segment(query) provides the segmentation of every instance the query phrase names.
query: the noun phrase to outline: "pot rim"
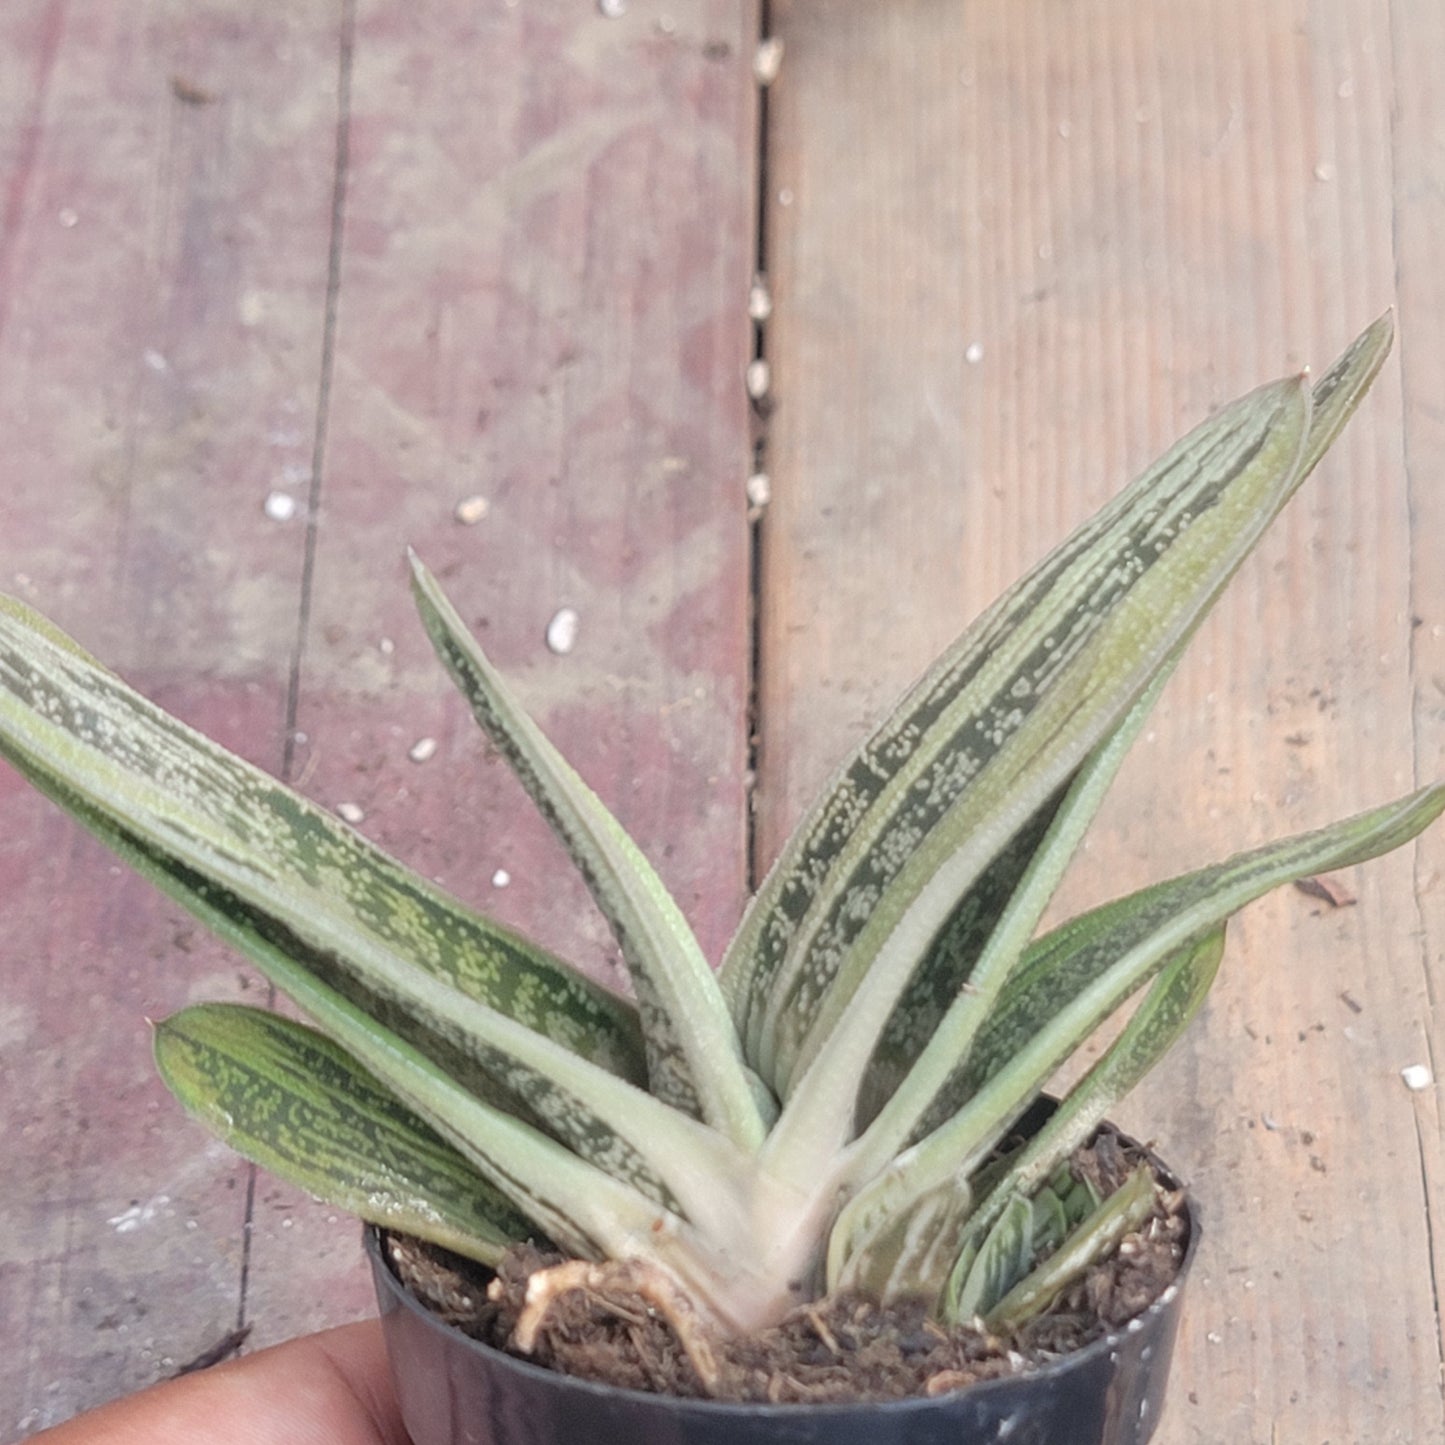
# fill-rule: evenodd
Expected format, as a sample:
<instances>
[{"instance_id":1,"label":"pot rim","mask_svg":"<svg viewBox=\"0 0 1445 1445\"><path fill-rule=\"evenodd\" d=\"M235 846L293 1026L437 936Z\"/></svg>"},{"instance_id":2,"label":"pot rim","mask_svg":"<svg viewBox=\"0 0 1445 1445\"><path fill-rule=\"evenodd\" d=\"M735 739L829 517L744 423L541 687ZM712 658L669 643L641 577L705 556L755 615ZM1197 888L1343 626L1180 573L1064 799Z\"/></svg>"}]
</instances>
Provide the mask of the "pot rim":
<instances>
[{"instance_id":1,"label":"pot rim","mask_svg":"<svg viewBox=\"0 0 1445 1445\"><path fill-rule=\"evenodd\" d=\"M1148 1149L1144 1151L1164 1186L1184 1192L1182 1208L1190 1228L1176 1277L1144 1311L1084 1347L1006 1376L981 1381L934 1396L912 1396L891 1400L815 1403L726 1401L638 1390L557 1372L472 1338L431 1311L399 1280L382 1245L384 1227L367 1223L363 1230L363 1247L394 1300L428 1325L495 1367L511 1370L538 1383L585 1398L623 1400L670 1410L695 1410L718 1415L734 1410L775 1416L779 1419L852 1415L862 1412L900 1413L944 1405L965 1396L981 1398L994 1391L1016 1388L1021 1380L1040 1380L1084 1368L1113 1351L1129 1336L1137 1334L1174 1304L1195 1257L1201 1232L1198 1214L1193 1197L1172 1172Z\"/></svg>"}]
</instances>

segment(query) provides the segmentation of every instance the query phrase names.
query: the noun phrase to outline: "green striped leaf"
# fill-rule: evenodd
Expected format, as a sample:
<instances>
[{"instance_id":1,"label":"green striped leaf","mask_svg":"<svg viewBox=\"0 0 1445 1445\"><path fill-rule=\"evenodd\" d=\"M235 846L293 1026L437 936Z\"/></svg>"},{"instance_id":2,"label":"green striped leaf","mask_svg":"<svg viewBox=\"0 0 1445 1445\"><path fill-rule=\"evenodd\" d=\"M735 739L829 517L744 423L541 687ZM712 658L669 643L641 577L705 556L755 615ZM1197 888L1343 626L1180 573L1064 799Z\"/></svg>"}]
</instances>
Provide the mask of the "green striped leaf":
<instances>
[{"instance_id":1,"label":"green striped leaf","mask_svg":"<svg viewBox=\"0 0 1445 1445\"><path fill-rule=\"evenodd\" d=\"M1202 941L1234 912L1274 888L1315 872L1355 865L1401 846L1445 811L1444 783L1327 827L1261 847L1222 863L1144 890L1073 919L1035 944L1003 993L970 1058L946 1092L950 1099L966 1100L952 1117L903 1153L848 1203L842 1241L865 1239L880 1219L907 1210L980 1166L1061 1064L1180 949Z\"/></svg>"},{"instance_id":2,"label":"green striped leaf","mask_svg":"<svg viewBox=\"0 0 1445 1445\"><path fill-rule=\"evenodd\" d=\"M866 817L858 821L789 949L786 971L774 978L772 1056L791 1066L785 1105L764 1152L769 1164L816 1177L819 1151L839 1148L852 1125L852 1095L900 994L952 909L999 849L1115 727L1252 547L1293 482L1308 422L1309 394L1301 382L1289 381L1259 390L1204 424L1009 593L1001 625L987 621L983 646L966 649L968 682L948 688L937 721L908 742L908 756Z\"/></svg>"},{"instance_id":3,"label":"green striped leaf","mask_svg":"<svg viewBox=\"0 0 1445 1445\"><path fill-rule=\"evenodd\" d=\"M1071 780L1061 802L1053 802L1042 837L1031 847L1008 900L993 912L991 929L967 973L967 988L958 987L930 1028L913 1043L909 1071L897 1081L851 1154L858 1178L875 1173L906 1144L938 1123L936 1098L967 1058L975 1038L1033 934L1046 907L1124 759L1167 682L1182 651L1182 646L1169 658L1119 726L1093 752ZM901 1050L890 1062L895 1075L903 1059ZM880 1066L877 1052L869 1070Z\"/></svg>"},{"instance_id":4,"label":"green striped leaf","mask_svg":"<svg viewBox=\"0 0 1445 1445\"><path fill-rule=\"evenodd\" d=\"M632 1007L513 932L476 914L391 859L339 820L165 713L88 657L72 640L23 605L6 598L0 609L0 753L18 764L30 757L33 772L50 775L79 796L115 784L114 808L136 801L159 827L188 831L265 882L279 877L326 909L350 914L358 927L418 968L626 1077L643 1078L639 1028Z\"/></svg>"},{"instance_id":5,"label":"green striped leaf","mask_svg":"<svg viewBox=\"0 0 1445 1445\"><path fill-rule=\"evenodd\" d=\"M458 1059L485 1073L568 1145L662 1203L695 1200L704 1213L717 1205L705 1175L738 1168L737 1152L726 1140L584 1056L590 1049L606 1064L627 1065L626 1007L502 932L446 902L335 820L180 724L77 655L0 617L0 750L39 786L112 844L121 837L173 894L198 913L231 918L251 957L310 1012L300 994L316 980L457 1073ZM485 988L520 1019L473 996Z\"/></svg>"},{"instance_id":6,"label":"green striped leaf","mask_svg":"<svg viewBox=\"0 0 1445 1445\"><path fill-rule=\"evenodd\" d=\"M873 1121L885 1107L901 1105L900 1088L915 1068L925 1047L936 1040L959 996L962 983L969 980L969 998L974 996L978 966L986 944L997 937L1001 919L1013 909L1022 881L1036 872L1040 846L1056 832L1056 815L1071 789L1065 788L1048 799L992 861L960 901L931 946L927 958L913 974L881 1034L859 1090L856 1126L861 1129Z\"/></svg>"},{"instance_id":7,"label":"green striped leaf","mask_svg":"<svg viewBox=\"0 0 1445 1445\"><path fill-rule=\"evenodd\" d=\"M1326 371L1312 389L1312 421L1301 462L1300 479L1311 473L1336 439L1373 383L1392 347L1394 335L1393 312L1387 310L1361 334Z\"/></svg>"},{"instance_id":8,"label":"green striped leaf","mask_svg":"<svg viewBox=\"0 0 1445 1445\"><path fill-rule=\"evenodd\" d=\"M1033 1202L1025 1196L1016 1194L1009 1198L972 1260L959 1292L956 1312L948 1317L954 1320L971 1320L1005 1295L1010 1288L1027 1274L1039 1249L1034 1232L1035 1210Z\"/></svg>"},{"instance_id":9,"label":"green striped leaf","mask_svg":"<svg viewBox=\"0 0 1445 1445\"><path fill-rule=\"evenodd\" d=\"M884 1300L918 1294L918 1282L951 1279L950 1318L968 1318L981 1311L976 1289L960 1294L988 1235L1015 1198L1032 1198L1092 1136L1110 1109L1163 1057L1200 1008L1217 973L1223 953L1225 929L1222 924L1198 940L1188 941L1170 956L1120 1035L1024 1146L1011 1152L999 1168L993 1160L970 1175L974 1188L949 1211L930 1192L909 1203L917 1185L905 1179L896 1184L881 1183L858 1196L838 1217L829 1244L829 1277L831 1287L863 1291Z\"/></svg>"},{"instance_id":10,"label":"green striped leaf","mask_svg":"<svg viewBox=\"0 0 1445 1445\"><path fill-rule=\"evenodd\" d=\"M745 1147L756 1148L764 1132L730 1015L714 975L681 911L634 842L516 701L430 573L412 555L413 591L426 629L439 656L481 725L572 857L619 942L638 999L648 1057L650 1091L665 1102L697 1114Z\"/></svg>"},{"instance_id":11,"label":"green striped leaf","mask_svg":"<svg viewBox=\"0 0 1445 1445\"><path fill-rule=\"evenodd\" d=\"M955 1310L945 1318L959 1323L984 1315L1025 1278L1041 1255L1057 1250L1069 1235L1097 1208L1098 1200L1064 1168L1060 1176L1040 1186L1032 1196L1015 1192L1008 1200L980 1244L969 1251Z\"/></svg>"},{"instance_id":12,"label":"green striped leaf","mask_svg":"<svg viewBox=\"0 0 1445 1445\"><path fill-rule=\"evenodd\" d=\"M984 1197L969 1221L969 1236L989 1227L1012 1191L1028 1194L1092 1137L1109 1112L1165 1055L1200 1010L1218 972L1226 944L1223 924L1174 952L1117 1039L1069 1093L1042 1128L1011 1161L1009 1169L990 1194Z\"/></svg>"},{"instance_id":13,"label":"green striped leaf","mask_svg":"<svg viewBox=\"0 0 1445 1445\"><path fill-rule=\"evenodd\" d=\"M1094 752L1060 795L1050 798L970 888L912 976L879 1041L860 1092L858 1125L870 1123L887 1102L891 1119L872 1131L875 1155L894 1152L905 1142L944 1076L965 1058L975 1031L1026 944L1135 737L1182 653L1181 643L1121 725ZM1387 312L1354 342L1313 388L1311 419L1295 484L1280 497L1280 507L1312 470L1355 409L1388 355L1393 335L1392 318Z\"/></svg>"},{"instance_id":14,"label":"green striped leaf","mask_svg":"<svg viewBox=\"0 0 1445 1445\"><path fill-rule=\"evenodd\" d=\"M643 1193L582 1159L538 1128L510 1102L499 1108L488 1094L461 1083L450 1059L442 1064L323 982L313 960L300 961L259 930L244 908L209 881L186 872L93 813L76 797L63 798L53 781L27 774L31 782L61 804L131 867L246 957L308 1012L324 1031L447 1139L554 1242L582 1258L605 1258L634 1245L646 1230L669 1246L688 1236L683 1224ZM733 1204L731 1196L706 1177L704 1198L721 1209Z\"/></svg>"},{"instance_id":15,"label":"green striped leaf","mask_svg":"<svg viewBox=\"0 0 1445 1445\"><path fill-rule=\"evenodd\" d=\"M827 808L827 832L805 831L801 871L791 880L809 897L794 923L796 886L769 911L773 924L759 935L760 960L783 948L767 999L763 1054L785 1096L871 972L870 992L899 994L907 978L887 978L889 964L905 955L909 972L970 882L1116 723L1205 603L1249 549L1293 477L1309 421L1309 393L1297 380L1261 389L1217 413L1003 596L866 748L849 779L870 771L874 790L851 785L843 794L860 813L836 846L837 807ZM826 870L814 890L805 885L819 864Z\"/></svg>"},{"instance_id":16,"label":"green striped leaf","mask_svg":"<svg viewBox=\"0 0 1445 1445\"><path fill-rule=\"evenodd\" d=\"M373 1223L424 1238L487 1264L496 1264L509 1244L535 1236L535 1226L396 1096L323 1034L269 1011L228 1004L203 1004L186 1009L155 1025L154 1050L160 1075L183 1106L237 1152L309 1193Z\"/></svg>"},{"instance_id":17,"label":"green striped leaf","mask_svg":"<svg viewBox=\"0 0 1445 1445\"><path fill-rule=\"evenodd\" d=\"M1111 1256L1127 1234L1141 1229L1154 1211L1156 1188L1149 1166L1140 1164L1123 1184L1066 1238L1060 1246L994 1304L984 1306L986 1328L994 1333L1016 1330L1049 1307L1058 1296L1083 1277L1097 1263ZM972 1312L962 1309L944 1317L958 1322L972 1317Z\"/></svg>"}]
</instances>

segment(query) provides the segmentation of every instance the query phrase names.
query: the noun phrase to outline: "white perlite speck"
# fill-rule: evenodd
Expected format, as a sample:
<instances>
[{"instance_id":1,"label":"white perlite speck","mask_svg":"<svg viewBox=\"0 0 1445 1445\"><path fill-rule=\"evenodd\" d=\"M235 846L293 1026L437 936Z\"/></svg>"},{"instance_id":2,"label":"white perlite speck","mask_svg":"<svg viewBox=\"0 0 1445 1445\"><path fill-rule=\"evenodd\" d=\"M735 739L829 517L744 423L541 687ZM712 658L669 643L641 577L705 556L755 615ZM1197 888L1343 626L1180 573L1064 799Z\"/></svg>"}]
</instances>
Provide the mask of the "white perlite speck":
<instances>
[{"instance_id":1,"label":"white perlite speck","mask_svg":"<svg viewBox=\"0 0 1445 1445\"><path fill-rule=\"evenodd\" d=\"M576 610L570 607L562 607L554 615L546 628L546 644L551 651L558 655L567 655L575 647L580 626L580 617Z\"/></svg>"},{"instance_id":2,"label":"white perlite speck","mask_svg":"<svg viewBox=\"0 0 1445 1445\"><path fill-rule=\"evenodd\" d=\"M597 8L602 15L608 18L618 18L625 14L627 8L626 0L597 0Z\"/></svg>"},{"instance_id":3,"label":"white perlite speck","mask_svg":"<svg viewBox=\"0 0 1445 1445\"><path fill-rule=\"evenodd\" d=\"M297 512L297 501L291 494L278 490L270 492L264 501L264 511L266 516L273 521L283 522L291 520Z\"/></svg>"},{"instance_id":4,"label":"white perlite speck","mask_svg":"<svg viewBox=\"0 0 1445 1445\"><path fill-rule=\"evenodd\" d=\"M423 737L415 742L409 750L408 756L414 763L424 763L433 757L437 750L438 744L436 739L432 737Z\"/></svg>"},{"instance_id":5,"label":"white perlite speck","mask_svg":"<svg viewBox=\"0 0 1445 1445\"><path fill-rule=\"evenodd\" d=\"M336 812L343 820L353 825L359 824L364 818L364 811L360 806L352 802L344 802L336 805Z\"/></svg>"},{"instance_id":6,"label":"white perlite speck","mask_svg":"<svg viewBox=\"0 0 1445 1445\"><path fill-rule=\"evenodd\" d=\"M500 888L504 888L508 886L511 880L510 875L505 869L499 868L494 873L491 880L494 887Z\"/></svg>"},{"instance_id":7,"label":"white perlite speck","mask_svg":"<svg viewBox=\"0 0 1445 1445\"><path fill-rule=\"evenodd\" d=\"M1423 1091L1433 1083L1433 1076L1429 1067L1422 1064L1415 1064L1404 1067L1400 1072L1401 1077L1407 1088L1413 1091Z\"/></svg>"},{"instance_id":8,"label":"white perlite speck","mask_svg":"<svg viewBox=\"0 0 1445 1445\"><path fill-rule=\"evenodd\" d=\"M970 364L978 364L984 358L984 348L980 342L974 341L966 349L964 355L965 360Z\"/></svg>"},{"instance_id":9,"label":"white perlite speck","mask_svg":"<svg viewBox=\"0 0 1445 1445\"><path fill-rule=\"evenodd\" d=\"M473 495L458 501L453 514L457 521L468 526L474 525L484 518L488 510L488 503L485 497L478 495Z\"/></svg>"},{"instance_id":10,"label":"white perlite speck","mask_svg":"<svg viewBox=\"0 0 1445 1445\"><path fill-rule=\"evenodd\" d=\"M746 371L746 387L749 397L756 401L765 398L770 390L771 376L769 363L760 357L749 364Z\"/></svg>"},{"instance_id":11,"label":"white perlite speck","mask_svg":"<svg viewBox=\"0 0 1445 1445\"><path fill-rule=\"evenodd\" d=\"M749 318L757 323L765 322L770 316L772 311L772 300L766 276L758 275L754 279L749 291L748 302L748 310Z\"/></svg>"},{"instance_id":12,"label":"white perlite speck","mask_svg":"<svg viewBox=\"0 0 1445 1445\"><path fill-rule=\"evenodd\" d=\"M760 86L769 86L776 80L781 66L784 50L784 41L778 37L770 37L760 42L755 51L753 67L755 78Z\"/></svg>"},{"instance_id":13,"label":"white perlite speck","mask_svg":"<svg viewBox=\"0 0 1445 1445\"><path fill-rule=\"evenodd\" d=\"M747 480L746 493L748 502L751 507L760 510L766 507L771 499L770 476L764 472L753 473Z\"/></svg>"}]
</instances>

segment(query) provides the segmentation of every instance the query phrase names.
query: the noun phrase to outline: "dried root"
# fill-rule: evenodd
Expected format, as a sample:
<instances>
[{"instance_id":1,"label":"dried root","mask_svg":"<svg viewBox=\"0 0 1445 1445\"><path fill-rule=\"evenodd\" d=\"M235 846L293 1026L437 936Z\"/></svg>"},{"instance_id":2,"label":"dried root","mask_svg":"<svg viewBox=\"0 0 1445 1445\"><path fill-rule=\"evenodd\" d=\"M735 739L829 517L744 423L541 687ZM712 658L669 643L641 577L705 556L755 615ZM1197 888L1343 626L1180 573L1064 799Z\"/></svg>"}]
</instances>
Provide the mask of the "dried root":
<instances>
[{"instance_id":1,"label":"dried root","mask_svg":"<svg viewBox=\"0 0 1445 1445\"><path fill-rule=\"evenodd\" d=\"M549 1311L562 1296L577 1289L593 1297L601 1307L626 1319L636 1319L641 1309L662 1320L672 1329L709 1396L715 1393L720 1371L707 1336L706 1323L666 1273L640 1260L625 1260L597 1263L573 1260L535 1271L528 1279L524 1306L511 1335L510 1346L522 1354L532 1354Z\"/></svg>"}]
</instances>

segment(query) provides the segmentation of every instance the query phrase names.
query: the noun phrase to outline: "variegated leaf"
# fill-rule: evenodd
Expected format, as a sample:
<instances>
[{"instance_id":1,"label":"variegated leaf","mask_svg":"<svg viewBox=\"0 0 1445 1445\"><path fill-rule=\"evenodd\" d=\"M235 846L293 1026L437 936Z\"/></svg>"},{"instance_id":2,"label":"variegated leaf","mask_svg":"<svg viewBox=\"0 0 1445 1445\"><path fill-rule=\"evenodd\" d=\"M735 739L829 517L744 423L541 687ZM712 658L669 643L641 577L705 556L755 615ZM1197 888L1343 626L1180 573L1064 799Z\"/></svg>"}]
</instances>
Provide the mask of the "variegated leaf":
<instances>
[{"instance_id":1,"label":"variegated leaf","mask_svg":"<svg viewBox=\"0 0 1445 1445\"><path fill-rule=\"evenodd\" d=\"M1308 874L1357 864L1403 845L1445 811L1445 783L1316 831L1273 843L1222 863L1150 888L1071 920L1037 943L1006 988L968 1063L940 1097L966 1101L953 1116L904 1152L852 1199L840 1221L844 1240L864 1240L882 1216L907 1210L956 1178L967 1177L984 1161L1056 1070L1108 1018L1179 950L1203 939L1233 913L1271 889Z\"/></svg>"},{"instance_id":2,"label":"variegated leaf","mask_svg":"<svg viewBox=\"0 0 1445 1445\"><path fill-rule=\"evenodd\" d=\"M36 784L114 846L123 841L152 878L209 922L230 919L238 942L294 998L315 979L457 1074L458 1058L483 1070L571 1147L664 1203L695 1193L702 1212L718 1208L715 1188L697 1183L700 1170L736 1171L739 1159L729 1142L583 1056L591 1050L613 1065L632 1062L626 1006L499 930L445 900L335 820L169 717L79 655L0 616L0 750ZM523 1021L473 996L487 990Z\"/></svg>"},{"instance_id":3,"label":"variegated leaf","mask_svg":"<svg viewBox=\"0 0 1445 1445\"><path fill-rule=\"evenodd\" d=\"M951 1319L967 1321L982 1314L1028 1272L1039 1249L1034 1233L1035 1211L1033 1203L1023 1195L1015 1194L1010 1197L973 1256L958 1293Z\"/></svg>"},{"instance_id":4,"label":"variegated leaf","mask_svg":"<svg viewBox=\"0 0 1445 1445\"><path fill-rule=\"evenodd\" d=\"M1118 727L1093 752L1072 779L1061 802L1053 805L1046 830L1031 851L1010 898L994 913L993 926L967 974L967 987L958 989L941 1016L915 1046L913 1064L868 1125L851 1154L856 1178L874 1174L908 1142L932 1126L925 1121L938 1112L937 1096L966 1061L979 1028L986 1021L1124 759L1167 682L1182 651L1180 647L1167 661Z\"/></svg>"},{"instance_id":5,"label":"variegated leaf","mask_svg":"<svg viewBox=\"0 0 1445 1445\"><path fill-rule=\"evenodd\" d=\"M1042 1312L1069 1287L1084 1276L1097 1263L1111 1256L1127 1234L1141 1229L1154 1210L1156 1187L1149 1166L1141 1164L1054 1252L992 1305L984 1305L985 1327L994 1332L1014 1331ZM944 1319L959 1322L974 1317L961 1303L958 1309L944 1312Z\"/></svg>"},{"instance_id":6,"label":"variegated leaf","mask_svg":"<svg viewBox=\"0 0 1445 1445\"><path fill-rule=\"evenodd\" d=\"M1029 1140L1002 1159L1000 1169L993 1160L970 1174L971 1195L968 1208L942 1212L930 1191L909 1205L910 1183L904 1177L892 1185L883 1181L859 1196L839 1217L829 1247L833 1276L844 1289L867 1289L884 1299L893 1298L903 1281L952 1279L952 1318L967 1319L981 1311L977 1293L957 1294L974 1267L984 1239L1015 1198L1028 1198L1056 1177L1076 1148L1087 1142L1110 1109L1163 1057L1204 1002L1224 954L1223 926L1184 946L1169 958L1120 1035ZM874 1222L893 1207L897 1218L880 1231ZM955 1265L939 1267L938 1260L954 1253ZM914 1216L937 1223L921 1228Z\"/></svg>"},{"instance_id":7,"label":"variegated leaf","mask_svg":"<svg viewBox=\"0 0 1445 1445\"><path fill-rule=\"evenodd\" d=\"M1122 713L1227 569L1241 557L1292 475L1308 421L1307 392L1293 381L1263 389L1217 415L1015 588L941 686L926 690L938 718L922 729L919 704L905 710L919 733L908 733L907 755L875 807L854 828L830 869L830 878L788 948L784 972L770 995L768 1044L796 1079L804 1039L828 1028L852 997L870 941L886 946L913 910L905 907L920 893L940 894L940 871L963 872L958 853L970 855L969 871L976 873L987 856L979 836L1002 843L1059 785ZM931 938L940 919L910 928Z\"/></svg>"},{"instance_id":8,"label":"variegated leaf","mask_svg":"<svg viewBox=\"0 0 1445 1445\"><path fill-rule=\"evenodd\" d=\"M996 935L999 922L1025 875L1031 872L1041 843L1050 832L1068 788L1050 797L1012 840L1004 847L962 899L931 946L926 961L914 972L880 1037L859 1090L856 1126L862 1130L887 1105L896 1102L900 1087L958 999L961 982L972 979L985 944Z\"/></svg>"},{"instance_id":9,"label":"variegated leaf","mask_svg":"<svg viewBox=\"0 0 1445 1445\"><path fill-rule=\"evenodd\" d=\"M982 1198L969 1222L969 1234L988 1227L1013 1192L1029 1193L1092 1137L1116 1102L1129 1093L1175 1043L1202 1006L1218 971L1224 952L1226 928L1222 923L1199 939L1175 951L1116 1040L1076 1084L1048 1120L1012 1159L1008 1171L991 1192Z\"/></svg>"},{"instance_id":10,"label":"variegated leaf","mask_svg":"<svg viewBox=\"0 0 1445 1445\"><path fill-rule=\"evenodd\" d=\"M1256 541L1292 483L1308 423L1309 395L1300 382L1265 387L1205 423L1006 596L1012 607L983 627L986 645L968 651L968 684L951 687L927 733L910 739L908 755L866 819L859 820L790 946L785 972L776 976L768 1050L791 1067L784 1108L765 1148L766 1166L817 1176L819 1151L839 1148L852 1124L851 1096L903 987L957 901L1011 836L1069 778L1096 744L1113 730Z\"/></svg>"},{"instance_id":11,"label":"variegated leaf","mask_svg":"<svg viewBox=\"0 0 1445 1445\"><path fill-rule=\"evenodd\" d=\"M383 945L419 968L626 1077L642 1078L640 1036L634 1009L523 938L466 908L402 866L325 811L164 712L103 668L58 629L23 605L6 598L0 609L0 754L56 780L76 795L104 791L106 777L116 780L115 807L127 804L126 787L153 813L156 826L190 831L263 882L280 878L324 907L348 913Z\"/></svg>"},{"instance_id":12,"label":"variegated leaf","mask_svg":"<svg viewBox=\"0 0 1445 1445\"><path fill-rule=\"evenodd\" d=\"M163 1079L182 1104L236 1151L313 1195L373 1223L421 1237L488 1264L496 1264L508 1245L537 1236L536 1226L396 1096L324 1035L269 1011L230 1004L204 1004L188 1008L155 1025L155 1059Z\"/></svg>"},{"instance_id":13,"label":"variegated leaf","mask_svg":"<svg viewBox=\"0 0 1445 1445\"><path fill-rule=\"evenodd\" d=\"M959 1064L970 1046L972 1035L1031 934L1128 749L1182 652L1182 646L1161 668L1153 683L1113 735L1098 747L1067 789L1048 801L993 862L959 904L909 982L882 1035L860 1092L858 1125L868 1124L889 1101L894 1125L873 1131L876 1145L887 1152L900 1148L942 1076ZM1305 479L1348 420L1388 354L1394 332L1388 312L1359 337L1313 387L1311 421L1294 487ZM1027 865L1027 884L1010 898L1011 885L1022 878ZM1048 825L1047 842L1040 846L1042 830ZM1059 798L1067 790L1067 799L1060 813Z\"/></svg>"},{"instance_id":14,"label":"variegated leaf","mask_svg":"<svg viewBox=\"0 0 1445 1445\"><path fill-rule=\"evenodd\" d=\"M764 1131L727 1005L692 930L659 878L626 832L520 706L431 575L413 555L413 589L424 624L438 654L481 725L572 857L619 942L639 1003L648 1060L650 1092L667 1102L695 1113L745 1147L756 1148Z\"/></svg>"}]
</instances>

